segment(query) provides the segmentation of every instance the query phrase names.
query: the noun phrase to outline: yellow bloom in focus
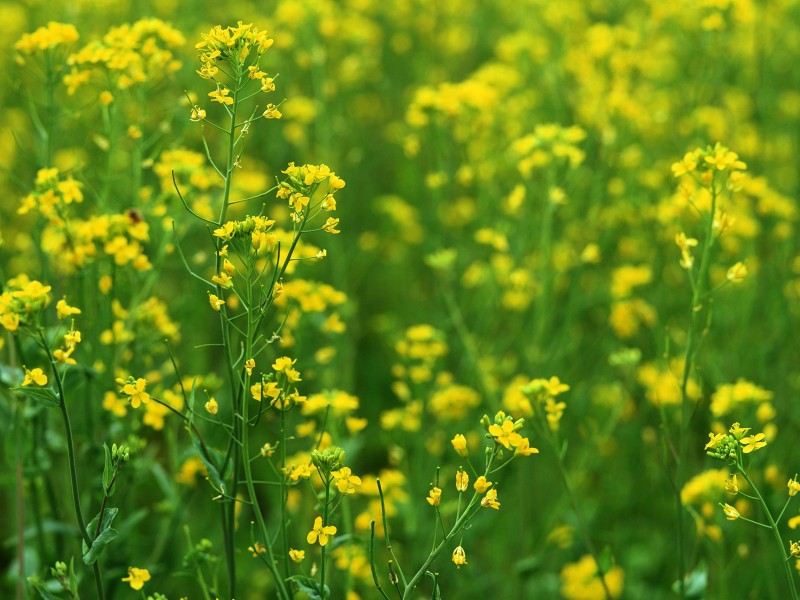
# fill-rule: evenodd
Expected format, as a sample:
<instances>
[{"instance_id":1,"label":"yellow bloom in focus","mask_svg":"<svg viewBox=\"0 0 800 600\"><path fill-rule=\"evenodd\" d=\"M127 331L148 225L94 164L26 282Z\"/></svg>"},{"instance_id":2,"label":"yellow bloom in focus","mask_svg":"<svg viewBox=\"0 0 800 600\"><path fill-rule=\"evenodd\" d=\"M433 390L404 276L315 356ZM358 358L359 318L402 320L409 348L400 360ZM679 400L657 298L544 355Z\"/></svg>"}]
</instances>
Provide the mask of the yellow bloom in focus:
<instances>
[{"instance_id":1,"label":"yellow bloom in focus","mask_svg":"<svg viewBox=\"0 0 800 600\"><path fill-rule=\"evenodd\" d=\"M455 450L460 456L464 457L468 456L467 446L467 442L465 436L461 434L457 434L451 441L452 444Z\"/></svg>"},{"instance_id":2,"label":"yellow bloom in focus","mask_svg":"<svg viewBox=\"0 0 800 600\"><path fill-rule=\"evenodd\" d=\"M211 397L205 404L205 410L212 415L216 415L218 411L218 404L214 397Z\"/></svg>"},{"instance_id":3,"label":"yellow bloom in focus","mask_svg":"<svg viewBox=\"0 0 800 600\"><path fill-rule=\"evenodd\" d=\"M734 507L729 504L725 503L724 505L720 505L723 509L723 513L728 520L734 520L738 519L741 515Z\"/></svg>"},{"instance_id":4,"label":"yellow bloom in focus","mask_svg":"<svg viewBox=\"0 0 800 600\"><path fill-rule=\"evenodd\" d=\"M337 228L339 224L339 218L329 217L326 222L322 227L323 230L329 233L334 234L338 234L341 232Z\"/></svg>"},{"instance_id":5,"label":"yellow bloom in focus","mask_svg":"<svg viewBox=\"0 0 800 600\"><path fill-rule=\"evenodd\" d=\"M481 507L489 507L499 511L500 504L497 498L498 494L496 489L490 489L481 501Z\"/></svg>"},{"instance_id":6,"label":"yellow bloom in focus","mask_svg":"<svg viewBox=\"0 0 800 600\"><path fill-rule=\"evenodd\" d=\"M528 438L522 438L521 443L516 447L515 454L523 456L529 456L532 454L538 454L539 450L535 447L531 447Z\"/></svg>"},{"instance_id":7,"label":"yellow bloom in focus","mask_svg":"<svg viewBox=\"0 0 800 600\"><path fill-rule=\"evenodd\" d=\"M788 481L788 492L790 497L794 497L800 490L800 484L797 480L797 476L796 476Z\"/></svg>"},{"instance_id":8,"label":"yellow bloom in focus","mask_svg":"<svg viewBox=\"0 0 800 600\"><path fill-rule=\"evenodd\" d=\"M456 474L456 488L458 492L462 493L466 491L468 487L469 481L469 474L465 471L460 469Z\"/></svg>"},{"instance_id":9,"label":"yellow bloom in focus","mask_svg":"<svg viewBox=\"0 0 800 600\"><path fill-rule=\"evenodd\" d=\"M452 554L452 560L459 569L461 565L468 564L466 558L465 551L462 546L457 546L454 550Z\"/></svg>"},{"instance_id":10,"label":"yellow bloom in focus","mask_svg":"<svg viewBox=\"0 0 800 600\"><path fill-rule=\"evenodd\" d=\"M72 315L78 314L82 313L80 309L72 307L68 305L65 299L62 299L57 302L56 308L57 312L57 318L60 320Z\"/></svg>"},{"instance_id":11,"label":"yellow bloom in focus","mask_svg":"<svg viewBox=\"0 0 800 600\"><path fill-rule=\"evenodd\" d=\"M206 111L195 104L191 111L190 121L197 122L205 119L207 115Z\"/></svg>"},{"instance_id":12,"label":"yellow bloom in focus","mask_svg":"<svg viewBox=\"0 0 800 600\"><path fill-rule=\"evenodd\" d=\"M722 441L726 438L726 434L722 433L719 434L709 433L709 442L705 445L704 450L713 449Z\"/></svg>"},{"instance_id":13,"label":"yellow bloom in focus","mask_svg":"<svg viewBox=\"0 0 800 600\"><path fill-rule=\"evenodd\" d=\"M290 548L289 551L289 556L292 561L298 564L304 560L305 556L305 550L298 550Z\"/></svg>"},{"instance_id":14,"label":"yellow bloom in focus","mask_svg":"<svg viewBox=\"0 0 800 600\"><path fill-rule=\"evenodd\" d=\"M485 476L482 475L478 477L473 486L477 493L482 494L486 492L493 484L492 482L486 480Z\"/></svg>"},{"instance_id":15,"label":"yellow bloom in focus","mask_svg":"<svg viewBox=\"0 0 800 600\"><path fill-rule=\"evenodd\" d=\"M147 382L145 379L141 378L136 379L135 383L131 377L127 382L119 377L116 381L122 387L121 391L123 394L128 396L132 407L135 409L139 407L141 403L148 403L150 400L150 395L145 391Z\"/></svg>"},{"instance_id":16,"label":"yellow bloom in focus","mask_svg":"<svg viewBox=\"0 0 800 600\"><path fill-rule=\"evenodd\" d=\"M226 302L213 294L209 294L209 302L213 310L220 311L221 306L225 305Z\"/></svg>"},{"instance_id":17,"label":"yellow bloom in focus","mask_svg":"<svg viewBox=\"0 0 800 600\"><path fill-rule=\"evenodd\" d=\"M28 386L32 383L38 386L43 386L47 384L48 380L46 375L41 368L35 368L29 371L26 367L24 379L21 386Z\"/></svg>"},{"instance_id":18,"label":"yellow bloom in focus","mask_svg":"<svg viewBox=\"0 0 800 600\"><path fill-rule=\"evenodd\" d=\"M132 589L137 590L141 590L145 582L149 581L151 577L147 569L141 569L134 567L128 567L128 576L120 580L129 582Z\"/></svg>"},{"instance_id":19,"label":"yellow bloom in focus","mask_svg":"<svg viewBox=\"0 0 800 600\"><path fill-rule=\"evenodd\" d=\"M337 532L337 528L334 526L323 526L322 521L322 517L317 516L312 531L309 532L307 536L307 542L310 544L319 543L319 545L324 547L329 542L329 537L331 537Z\"/></svg>"},{"instance_id":20,"label":"yellow bloom in focus","mask_svg":"<svg viewBox=\"0 0 800 600\"><path fill-rule=\"evenodd\" d=\"M234 103L234 99L229 96L230 90L224 87L222 87L217 90L210 92L208 95L213 101L225 105L231 105Z\"/></svg>"},{"instance_id":21,"label":"yellow bloom in focus","mask_svg":"<svg viewBox=\"0 0 800 600\"><path fill-rule=\"evenodd\" d=\"M244 365L246 371L249 377L252 375L252 372L255 367L255 360L251 358L246 361Z\"/></svg>"},{"instance_id":22,"label":"yellow bloom in focus","mask_svg":"<svg viewBox=\"0 0 800 600\"><path fill-rule=\"evenodd\" d=\"M441 501L441 496L442 490L437 487L433 487L429 492L429 497L426 498L426 501L432 506L439 506Z\"/></svg>"},{"instance_id":23,"label":"yellow bloom in focus","mask_svg":"<svg viewBox=\"0 0 800 600\"><path fill-rule=\"evenodd\" d=\"M351 474L351 469L347 467L343 467L342 469L330 472L336 479L336 486L340 493L344 495L353 494L356 486L360 486L362 482L361 478Z\"/></svg>"},{"instance_id":24,"label":"yellow bloom in focus","mask_svg":"<svg viewBox=\"0 0 800 600\"><path fill-rule=\"evenodd\" d=\"M766 446L765 435L764 433L759 433L754 435L742 438L741 440L742 448L742 452L748 454Z\"/></svg>"},{"instance_id":25,"label":"yellow bloom in focus","mask_svg":"<svg viewBox=\"0 0 800 600\"><path fill-rule=\"evenodd\" d=\"M519 446L522 442L522 436L515 430L513 421L509 420L505 420L502 424L502 426L494 424L489 427L489 432L494 438L495 442L502 445L507 449Z\"/></svg>"}]
</instances>

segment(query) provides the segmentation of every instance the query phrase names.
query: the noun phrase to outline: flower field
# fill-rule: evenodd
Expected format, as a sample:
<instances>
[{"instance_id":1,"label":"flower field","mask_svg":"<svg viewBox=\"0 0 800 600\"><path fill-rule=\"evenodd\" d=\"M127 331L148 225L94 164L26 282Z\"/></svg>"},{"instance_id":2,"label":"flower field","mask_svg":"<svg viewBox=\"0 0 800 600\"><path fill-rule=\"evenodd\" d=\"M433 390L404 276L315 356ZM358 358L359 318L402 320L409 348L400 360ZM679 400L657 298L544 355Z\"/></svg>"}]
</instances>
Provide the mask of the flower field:
<instances>
[{"instance_id":1,"label":"flower field","mask_svg":"<svg viewBox=\"0 0 800 600\"><path fill-rule=\"evenodd\" d=\"M3 118L0 127L0 509L0 599L381 599L754 600L798 598L800 583L800 341L800 161L800 2L796 0L561 0L354 0L42 2L0 2Z\"/></svg>"}]
</instances>

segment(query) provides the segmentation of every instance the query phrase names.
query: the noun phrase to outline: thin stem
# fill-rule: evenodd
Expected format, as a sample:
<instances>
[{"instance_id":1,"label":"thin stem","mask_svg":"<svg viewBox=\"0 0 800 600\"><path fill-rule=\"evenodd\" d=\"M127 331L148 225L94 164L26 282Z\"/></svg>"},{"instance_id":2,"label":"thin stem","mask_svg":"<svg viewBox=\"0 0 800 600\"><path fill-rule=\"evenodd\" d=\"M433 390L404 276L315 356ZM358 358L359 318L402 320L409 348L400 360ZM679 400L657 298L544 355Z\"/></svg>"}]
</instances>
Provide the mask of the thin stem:
<instances>
[{"instance_id":1,"label":"thin stem","mask_svg":"<svg viewBox=\"0 0 800 600\"><path fill-rule=\"evenodd\" d=\"M740 463L737 463L737 468L747 482L755 493L769 522L770 527L772 530L774 538L779 549L789 585L791 596L794 600L798 599L794 576L784 545L777 523L775 522L769 509L759 490L752 481L744 469L742 468Z\"/></svg>"},{"instance_id":2,"label":"thin stem","mask_svg":"<svg viewBox=\"0 0 800 600\"><path fill-rule=\"evenodd\" d=\"M56 363L45 337L43 329L39 328L38 333L41 344L46 353L51 366L51 370L57 386L60 400L59 405L64 423L65 433L67 440L68 459L71 482L73 505L80 534L87 547L91 547L92 541L87 531L80 502L79 488L74 448L74 440L66 402L65 393L61 379L56 367ZM98 562L93 563L93 570L97 593L99 600L104 600L105 596Z\"/></svg>"}]
</instances>

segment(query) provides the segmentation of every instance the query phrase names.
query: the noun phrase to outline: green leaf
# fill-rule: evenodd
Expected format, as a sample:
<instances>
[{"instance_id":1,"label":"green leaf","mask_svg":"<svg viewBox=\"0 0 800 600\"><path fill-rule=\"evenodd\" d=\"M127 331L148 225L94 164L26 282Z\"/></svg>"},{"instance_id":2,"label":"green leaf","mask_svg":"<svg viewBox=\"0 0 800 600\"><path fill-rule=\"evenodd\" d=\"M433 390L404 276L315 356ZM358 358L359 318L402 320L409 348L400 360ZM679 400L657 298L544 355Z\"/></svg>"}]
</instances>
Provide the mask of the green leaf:
<instances>
[{"instance_id":1,"label":"green leaf","mask_svg":"<svg viewBox=\"0 0 800 600\"><path fill-rule=\"evenodd\" d=\"M45 388L33 387L18 387L9 388L12 391L17 392L41 403L47 406L60 406L60 398L58 393L54 389L49 387Z\"/></svg>"},{"instance_id":2,"label":"green leaf","mask_svg":"<svg viewBox=\"0 0 800 600\"><path fill-rule=\"evenodd\" d=\"M91 547L83 554L83 560L85 564L90 565L94 563L100 556L105 548L106 545L112 541L118 536L118 532L114 528L109 528L102 531L92 543Z\"/></svg>"},{"instance_id":3,"label":"green leaf","mask_svg":"<svg viewBox=\"0 0 800 600\"><path fill-rule=\"evenodd\" d=\"M29 577L28 582L35 588L39 595L43 600L61 600L61 598L57 595L48 590L44 582L36 577Z\"/></svg>"},{"instance_id":4,"label":"green leaf","mask_svg":"<svg viewBox=\"0 0 800 600\"><path fill-rule=\"evenodd\" d=\"M113 493L113 489L110 489L111 483L113 479L113 463L110 449L108 448L107 444L103 443L104 457L103 484L104 493L110 497Z\"/></svg>"},{"instance_id":5,"label":"green leaf","mask_svg":"<svg viewBox=\"0 0 800 600\"><path fill-rule=\"evenodd\" d=\"M295 593L300 592L304 593L311 600L323 600L330 596L330 590L327 584L324 588L324 592L320 590L320 585L318 581L310 577L298 575L294 575L286 580L292 583Z\"/></svg>"},{"instance_id":6,"label":"green leaf","mask_svg":"<svg viewBox=\"0 0 800 600\"><path fill-rule=\"evenodd\" d=\"M112 522L118 513L119 508L108 508L104 511L100 529L98 534L92 543L90 547L83 541L82 546L84 563L88 565L92 564L99 558L107 544L114 540L117 536L118 532L110 527ZM87 526L87 530L91 536L97 528L97 524L100 516L99 513Z\"/></svg>"},{"instance_id":7,"label":"green leaf","mask_svg":"<svg viewBox=\"0 0 800 600\"><path fill-rule=\"evenodd\" d=\"M609 572L612 566L612 554L611 550L609 546L605 546L598 556L598 569L601 574L605 574Z\"/></svg>"}]
</instances>

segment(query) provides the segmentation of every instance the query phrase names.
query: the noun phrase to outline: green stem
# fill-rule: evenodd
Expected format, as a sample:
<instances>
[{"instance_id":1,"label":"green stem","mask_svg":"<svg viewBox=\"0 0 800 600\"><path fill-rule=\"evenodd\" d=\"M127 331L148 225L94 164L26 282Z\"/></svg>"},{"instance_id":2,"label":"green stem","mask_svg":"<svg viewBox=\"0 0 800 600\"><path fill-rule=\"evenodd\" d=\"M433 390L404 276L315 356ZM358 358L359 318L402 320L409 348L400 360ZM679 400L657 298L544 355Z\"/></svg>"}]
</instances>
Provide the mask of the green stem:
<instances>
[{"instance_id":1,"label":"green stem","mask_svg":"<svg viewBox=\"0 0 800 600\"><path fill-rule=\"evenodd\" d=\"M330 488L330 479L326 479L324 482L325 488L325 501L323 509L323 520L322 524L323 528L328 526L329 512ZM325 596L325 586L326 564L326 545L322 545L321 550L320 579L320 590L324 598Z\"/></svg>"},{"instance_id":2,"label":"green stem","mask_svg":"<svg viewBox=\"0 0 800 600\"><path fill-rule=\"evenodd\" d=\"M81 536L87 547L91 547L92 541L87 530L81 507L74 447L74 440L66 402L65 393L61 379L56 367L56 363L45 337L44 332L40 327L38 332L41 344L46 353L51 366L51 371L59 392L60 401L59 406L61 410L67 441L68 459L71 482L73 504L76 518ZM93 570L98 600L105 600L104 591L98 562L94 562Z\"/></svg>"},{"instance_id":3,"label":"green stem","mask_svg":"<svg viewBox=\"0 0 800 600\"><path fill-rule=\"evenodd\" d=\"M798 600L798 598L792 566L789 564L789 560L778 526L760 492L739 463L737 469L754 491L763 510L767 518L775 540L780 552L786 576L788 581L792 599Z\"/></svg>"},{"instance_id":4,"label":"green stem","mask_svg":"<svg viewBox=\"0 0 800 600\"><path fill-rule=\"evenodd\" d=\"M675 493L675 505L677 521L677 545L679 594L682 599L686 597L685 579L686 567L685 542L685 517L681 494L686 478L688 455L688 433L690 417L690 403L688 395L688 387L691 373L695 365L696 358L698 314L702 307L705 285L709 267L711 250L714 244L713 227L717 201L717 188L712 180L711 187L711 208L706 223L702 255L696 279L692 285L693 291L690 309L690 325L688 331L681 383L681 413L679 437L679 452ZM690 270L689 277L693 277Z\"/></svg>"}]
</instances>

